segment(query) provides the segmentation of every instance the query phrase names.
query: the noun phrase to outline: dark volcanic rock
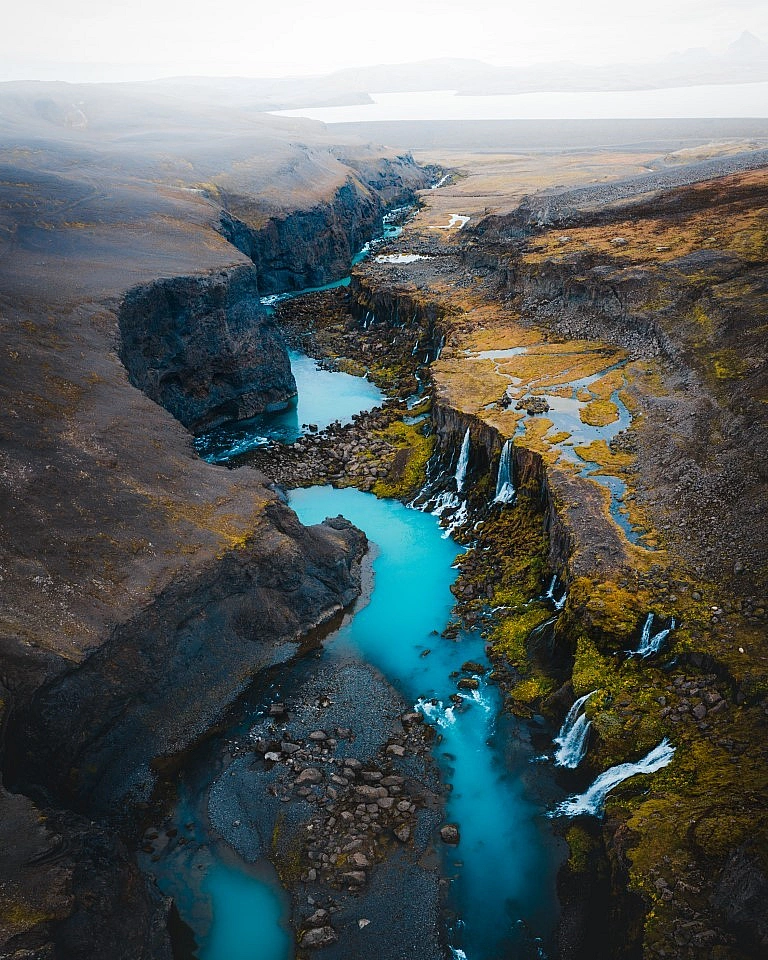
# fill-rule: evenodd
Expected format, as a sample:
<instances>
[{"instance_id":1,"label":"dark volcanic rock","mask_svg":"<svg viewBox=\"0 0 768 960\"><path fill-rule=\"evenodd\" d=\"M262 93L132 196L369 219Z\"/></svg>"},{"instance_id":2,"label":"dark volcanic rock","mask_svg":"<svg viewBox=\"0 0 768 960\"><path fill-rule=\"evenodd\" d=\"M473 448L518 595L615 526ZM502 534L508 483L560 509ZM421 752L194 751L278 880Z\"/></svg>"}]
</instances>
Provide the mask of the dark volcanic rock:
<instances>
[{"instance_id":1,"label":"dark volcanic rock","mask_svg":"<svg viewBox=\"0 0 768 960\"><path fill-rule=\"evenodd\" d=\"M171 950L165 926L168 904L152 886L144 883L137 866L121 843L101 827L67 812L38 809L27 797L10 794L0 788L0 927L0 957L12 959L61 957L70 960L90 960L97 950L117 960L170 960Z\"/></svg>"},{"instance_id":2,"label":"dark volcanic rock","mask_svg":"<svg viewBox=\"0 0 768 960\"><path fill-rule=\"evenodd\" d=\"M320 948L336 942L339 938L331 926L326 925L322 927L311 928L306 931L302 938L301 942L302 946L312 948Z\"/></svg>"},{"instance_id":3,"label":"dark volcanic rock","mask_svg":"<svg viewBox=\"0 0 768 960\"><path fill-rule=\"evenodd\" d=\"M768 944L768 877L758 852L742 846L731 853L715 885L711 902L722 914L729 927L734 928L748 940L765 948Z\"/></svg>"},{"instance_id":4,"label":"dark volcanic rock","mask_svg":"<svg viewBox=\"0 0 768 960\"><path fill-rule=\"evenodd\" d=\"M455 824L447 824L440 829L440 835L443 842L448 845L456 845L459 843L460 837L458 826Z\"/></svg>"},{"instance_id":5,"label":"dark volcanic rock","mask_svg":"<svg viewBox=\"0 0 768 960\"><path fill-rule=\"evenodd\" d=\"M289 509L275 502L266 508L265 521L241 549L232 551L194 577L173 584L132 620L116 626L112 637L74 669L67 669L20 709L12 721L14 766L24 769L24 776L68 794L83 811L108 810L131 790L141 789L144 796L151 781L150 764L155 757L182 749L209 727L258 670L285 660L295 651L294 642L338 613L356 597L359 587L357 563L365 540L349 523L304 528Z\"/></svg>"},{"instance_id":6,"label":"dark volcanic rock","mask_svg":"<svg viewBox=\"0 0 768 960\"><path fill-rule=\"evenodd\" d=\"M231 420L245 419L267 410L281 409L296 395L296 386L281 333L259 304L256 271L247 267L238 267L205 277L181 277L161 280L129 290L119 311L120 355L134 385L164 407L190 429L197 430Z\"/></svg>"}]
</instances>

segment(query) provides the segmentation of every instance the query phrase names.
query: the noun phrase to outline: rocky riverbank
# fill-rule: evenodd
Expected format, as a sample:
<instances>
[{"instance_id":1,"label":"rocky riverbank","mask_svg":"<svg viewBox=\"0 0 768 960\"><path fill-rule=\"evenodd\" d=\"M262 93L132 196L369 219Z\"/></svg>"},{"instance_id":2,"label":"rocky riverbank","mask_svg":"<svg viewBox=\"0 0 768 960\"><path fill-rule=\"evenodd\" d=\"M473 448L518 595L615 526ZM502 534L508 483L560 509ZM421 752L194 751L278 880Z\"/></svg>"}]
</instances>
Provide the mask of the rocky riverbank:
<instances>
[{"instance_id":1,"label":"rocky riverbank","mask_svg":"<svg viewBox=\"0 0 768 960\"><path fill-rule=\"evenodd\" d=\"M366 664L350 661L327 668L312 668L311 661L282 671L277 688L285 697L266 705L245 736L228 743L229 760L210 788L207 802L212 826L247 862L262 854L271 858L289 894L299 957L323 947L323 956L342 958L374 947L383 957L396 958L416 946L428 957L443 956L437 933L441 895L433 837L442 818L442 789L428 749L434 732L422 723L422 715L411 713L384 678Z\"/></svg>"}]
</instances>

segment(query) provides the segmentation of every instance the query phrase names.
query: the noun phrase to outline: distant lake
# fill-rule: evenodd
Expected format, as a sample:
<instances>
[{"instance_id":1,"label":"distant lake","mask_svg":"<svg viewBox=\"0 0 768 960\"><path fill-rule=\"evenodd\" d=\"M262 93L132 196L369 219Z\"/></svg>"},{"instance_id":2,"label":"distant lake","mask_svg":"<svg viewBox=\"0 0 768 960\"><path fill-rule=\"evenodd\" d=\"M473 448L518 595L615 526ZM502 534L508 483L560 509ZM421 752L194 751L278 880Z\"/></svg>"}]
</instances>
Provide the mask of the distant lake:
<instances>
[{"instance_id":1,"label":"distant lake","mask_svg":"<svg viewBox=\"0 0 768 960\"><path fill-rule=\"evenodd\" d=\"M277 116L304 117L328 123L417 120L511 120L731 118L768 118L768 82L742 84L697 86L647 90L592 92L548 92L479 96L460 96L453 90L406 93L371 93L374 103L348 106L308 108L274 111Z\"/></svg>"}]
</instances>

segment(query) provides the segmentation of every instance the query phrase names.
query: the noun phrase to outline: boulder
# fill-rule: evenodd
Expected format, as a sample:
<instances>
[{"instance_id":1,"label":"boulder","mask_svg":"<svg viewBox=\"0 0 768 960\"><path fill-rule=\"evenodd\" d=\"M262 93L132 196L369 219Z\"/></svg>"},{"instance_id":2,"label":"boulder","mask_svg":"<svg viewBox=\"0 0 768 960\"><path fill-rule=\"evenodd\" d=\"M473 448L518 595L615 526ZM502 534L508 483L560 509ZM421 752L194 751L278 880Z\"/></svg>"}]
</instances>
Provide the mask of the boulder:
<instances>
[{"instance_id":1,"label":"boulder","mask_svg":"<svg viewBox=\"0 0 768 960\"><path fill-rule=\"evenodd\" d=\"M301 939L301 946L307 948L320 948L334 943L339 939L333 928L329 925L325 925L321 927L311 928L307 930Z\"/></svg>"},{"instance_id":2,"label":"boulder","mask_svg":"<svg viewBox=\"0 0 768 960\"><path fill-rule=\"evenodd\" d=\"M295 784L316 784L321 782L323 778L321 771L318 769L313 767L309 767L301 771L301 772L296 779Z\"/></svg>"},{"instance_id":3,"label":"boulder","mask_svg":"<svg viewBox=\"0 0 768 960\"><path fill-rule=\"evenodd\" d=\"M457 845L460 840L460 835L458 827L456 824L451 823L441 827L440 832L441 840L448 845Z\"/></svg>"}]
</instances>

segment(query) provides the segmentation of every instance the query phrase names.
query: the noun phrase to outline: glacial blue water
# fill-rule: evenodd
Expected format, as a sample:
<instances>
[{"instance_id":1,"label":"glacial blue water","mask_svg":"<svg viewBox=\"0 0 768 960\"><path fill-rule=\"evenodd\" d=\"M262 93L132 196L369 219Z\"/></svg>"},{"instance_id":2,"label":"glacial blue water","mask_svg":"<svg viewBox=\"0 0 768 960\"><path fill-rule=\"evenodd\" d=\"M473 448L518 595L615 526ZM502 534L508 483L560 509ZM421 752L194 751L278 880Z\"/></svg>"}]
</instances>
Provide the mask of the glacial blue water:
<instances>
[{"instance_id":1,"label":"glacial blue water","mask_svg":"<svg viewBox=\"0 0 768 960\"><path fill-rule=\"evenodd\" d=\"M546 774L530 765L533 755L524 724L503 713L500 692L480 674L478 691L461 691L459 704L449 698L459 695L452 673L469 659L489 666L479 633L463 633L456 641L440 637L454 602L450 587L457 575L454 563L460 548L445 536L434 516L351 489L316 487L291 493L291 504L305 524L342 514L364 530L376 547L373 590L369 602L325 642L321 660L327 664L356 657L375 665L441 734L434 751L450 786L447 816L460 825L461 841L457 848L442 848L444 873L451 881L450 907L455 916L449 936L456 955L475 960L495 960L498 956L527 960L543 956L540 943L552 934L556 917L555 877L560 849L543 814L553 797L538 796L535 790L546 789ZM271 865L264 859L246 865L222 840L214 840L205 799L220 770L196 767L181 777L173 822L183 832L185 844L171 843L156 861L144 854L143 861L165 894L174 898L181 916L194 933L198 960L290 960L294 941L287 927L288 904ZM291 361L298 388L298 403L287 410L228 425L196 440L197 451L210 462L222 462L272 440L290 444L304 432L303 423L313 423L320 429L380 403L383 395L366 379L321 370L312 358L292 352ZM384 235L397 235L401 227L385 222ZM318 289L346 285L348 277ZM245 730L250 722L247 716L239 724Z\"/></svg>"},{"instance_id":2,"label":"glacial blue water","mask_svg":"<svg viewBox=\"0 0 768 960\"><path fill-rule=\"evenodd\" d=\"M458 550L431 516L350 488L315 487L292 492L290 501L303 523L311 524L341 513L366 532L379 551L374 562L374 586L371 601L325 645L333 650L354 653L380 668L391 682L437 727L443 739L435 749L452 789L448 803L448 817L459 824L462 839L454 853L446 851L448 876L453 876L452 904L460 921L453 932L452 944L471 960L490 960L499 956L536 957L536 936L550 934L554 918L556 857L542 814L544 803L533 795L524 775L530 775L531 750L522 724L502 713L499 690L479 676L480 690L463 692L462 702L455 707L449 698L458 691L450 675L469 659L488 665L482 638L476 633L464 633L455 642L440 637L454 601L449 588L457 574L453 566Z\"/></svg>"},{"instance_id":3,"label":"glacial blue water","mask_svg":"<svg viewBox=\"0 0 768 960\"><path fill-rule=\"evenodd\" d=\"M378 667L407 700L417 706L440 735L434 751L450 787L447 817L459 825L461 840L456 848L441 847L444 875L450 879L451 945L472 960L496 960L499 956L527 960L540 957L541 942L551 936L556 916L555 876L559 850L543 812L552 805L553 796L538 796L533 784L544 784L549 773L529 762L535 756L522 723L501 712L501 693L480 674L478 691L462 691L458 705L449 698L458 691L452 676L467 659L488 665L482 638L475 632L461 634L455 641L440 636L455 601L449 589L458 574L454 564L460 548L444 535L434 516L352 489L317 487L292 492L289 500L303 523L313 524L340 513L364 530L375 547L371 599L325 641L319 666L361 659ZM200 960L289 960L293 941L283 925L287 903L267 862L242 863L222 841L211 843L204 797L220 770L204 768L183 778L174 823L194 823L188 842L151 865L163 892L176 898L181 917L194 929ZM240 721L241 731L253 722L247 717Z\"/></svg>"},{"instance_id":4,"label":"glacial blue water","mask_svg":"<svg viewBox=\"0 0 768 960\"><path fill-rule=\"evenodd\" d=\"M297 388L297 399L284 410L262 414L246 420L229 422L195 437L194 445L198 454L209 463L223 463L273 441L291 444L306 432L303 424L315 424L321 431L336 420L348 424L353 415L372 408L382 402L384 395L366 378L322 370L314 359L297 351L288 351ZM386 240L397 238L402 233L402 226L393 220L407 217L412 208L408 206L395 209L384 216L379 235L368 242L353 256L351 265L355 266L367 258L375 246ZM349 286L352 277L347 275L320 286L265 296L259 301L271 313L278 302L311 294Z\"/></svg>"},{"instance_id":5,"label":"glacial blue water","mask_svg":"<svg viewBox=\"0 0 768 960\"><path fill-rule=\"evenodd\" d=\"M213 864L206 874L201 890L211 898L213 920L201 960L282 960L290 955L291 937L280 921L283 911L283 900L274 882L260 881L236 866L229 866L219 860Z\"/></svg>"},{"instance_id":6,"label":"glacial blue water","mask_svg":"<svg viewBox=\"0 0 768 960\"><path fill-rule=\"evenodd\" d=\"M291 444L306 432L302 424L315 424L320 431L336 420L348 424L354 415L378 405L383 401L384 394L366 378L322 369L314 359L296 351L289 351L291 366L297 385L297 401L285 410L261 415L247 420L227 424L195 438L195 448L201 457L211 463L222 463L272 441Z\"/></svg>"},{"instance_id":7,"label":"glacial blue water","mask_svg":"<svg viewBox=\"0 0 768 960\"><path fill-rule=\"evenodd\" d=\"M143 855L143 867L153 874L162 892L173 899L180 916L193 932L196 946L194 956L200 960L291 960L293 939L287 925L288 902L270 862L262 859L255 864L246 864L221 840L211 841L205 800L207 788L216 775L215 768L204 771L194 771L181 780L173 821L184 837L185 844L170 845L156 862Z\"/></svg>"}]
</instances>

